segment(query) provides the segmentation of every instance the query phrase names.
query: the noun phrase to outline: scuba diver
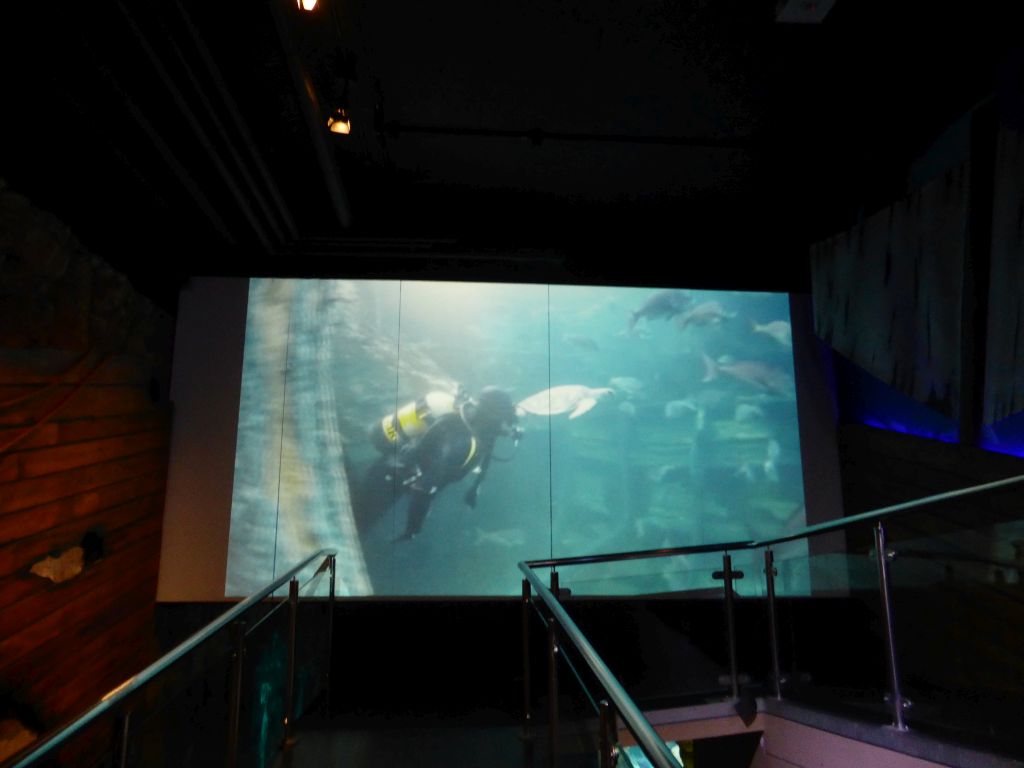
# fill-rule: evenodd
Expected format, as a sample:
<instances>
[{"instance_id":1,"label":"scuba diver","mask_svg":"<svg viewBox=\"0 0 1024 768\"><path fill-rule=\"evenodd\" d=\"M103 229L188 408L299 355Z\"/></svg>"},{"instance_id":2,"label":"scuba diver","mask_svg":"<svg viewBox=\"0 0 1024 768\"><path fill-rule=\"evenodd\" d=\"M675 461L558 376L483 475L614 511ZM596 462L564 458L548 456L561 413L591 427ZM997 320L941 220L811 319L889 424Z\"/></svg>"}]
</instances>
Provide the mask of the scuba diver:
<instances>
[{"instance_id":1,"label":"scuba diver","mask_svg":"<svg viewBox=\"0 0 1024 768\"><path fill-rule=\"evenodd\" d=\"M460 389L456 394L432 392L385 417L370 428L371 441L383 454L370 474L372 482L389 481L396 490L395 506L405 505L407 512L406 529L396 540L408 540L419 534L434 497L439 491L473 473L474 479L463 499L470 508L475 508L480 487L493 459L494 446L500 436L510 436L516 447L522 433L517 424L516 406L508 393L500 388L489 386L482 389L474 400Z\"/></svg>"}]
</instances>

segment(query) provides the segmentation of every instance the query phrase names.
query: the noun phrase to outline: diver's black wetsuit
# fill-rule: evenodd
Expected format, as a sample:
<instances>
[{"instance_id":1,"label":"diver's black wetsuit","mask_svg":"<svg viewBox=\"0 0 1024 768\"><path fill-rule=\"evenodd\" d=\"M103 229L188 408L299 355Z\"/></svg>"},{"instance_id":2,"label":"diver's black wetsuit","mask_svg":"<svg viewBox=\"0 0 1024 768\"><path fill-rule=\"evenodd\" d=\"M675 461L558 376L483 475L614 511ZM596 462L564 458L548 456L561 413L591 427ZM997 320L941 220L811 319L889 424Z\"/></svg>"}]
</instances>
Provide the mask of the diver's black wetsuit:
<instances>
[{"instance_id":1,"label":"diver's black wetsuit","mask_svg":"<svg viewBox=\"0 0 1024 768\"><path fill-rule=\"evenodd\" d=\"M394 493L391 509L396 511L404 507L407 511L406 529L398 540L413 538L421 529L434 496L444 488L474 473L474 480L464 497L465 504L475 508L479 488L490 465L496 440L501 435L510 435L517 441L521 433L517 426L518 415L510 394L496 387L484 387L476 399L468 398L453 411L439 415L422 436L395 447L396 433L375 444L383 453L364 478L362 498L371 500L382 499L385 492L381 481L389 484ZM371 439L377 438L378 424L371 429Z\"/></svg>"},{"instance_id":2,"label":"diver's black wetsuit","mask_svg":"<svg viewBox=\"0 0 1024 768\"><path fill-rule=\"evenodd\" d=\"M443 488L462 479L473 470L479 469L476 479L465 497L467 504L475 506L477 490L489 465L494 443L494 435L475 436L461 414L453 413L440 417L419 441L409 449L412 475L403 481L411 497L409 505L406 529L401 539L411 538L420 531L434 495Z\"/></svg>"}]
</instances>

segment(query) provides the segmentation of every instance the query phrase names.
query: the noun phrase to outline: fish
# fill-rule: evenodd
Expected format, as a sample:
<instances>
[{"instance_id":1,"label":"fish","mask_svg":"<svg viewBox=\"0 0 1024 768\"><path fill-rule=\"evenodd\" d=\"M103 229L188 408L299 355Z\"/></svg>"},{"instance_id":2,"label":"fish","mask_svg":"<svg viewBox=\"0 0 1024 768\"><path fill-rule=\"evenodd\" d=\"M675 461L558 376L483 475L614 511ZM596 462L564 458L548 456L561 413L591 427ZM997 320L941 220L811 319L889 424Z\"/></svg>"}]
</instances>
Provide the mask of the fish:
<instances>
[{"instance_id":1,"label":"fish","mask_svg":"<svg viewBox=\"0 0 1024 768\"><path fill-rule=\"evenodd\" d=\"M721 412L723 407L728 407L735 394L719 388L704 387L698 390L693 394L683 398L682 402L687 404L693 411Z\"/></svg>"},{"instance_id":2,"label":"fish","mask_svg":"<svg viewBox=\"0 0 1024 768\"><path fill-rule=\"evenodd\" d=\"M628 397L633 397L639 394L644 386L642 381L632 377L625 376L621 377L614 377L609 380L609 386L617 392L621 392Z\"/></svg>"},{"instance_id":3,"label":"fish","mask_svg":"<svg viewBox=\"0 0 1024 768\"><path fill-rule=\"evenodd\" d=\"M662 465L651 472L650 477L654 482L661 483L670 483L679 482L690 477L692 473L691 468L689 464Z\"/></svg>"},{"instance_id":4,"label":"fish","mask_svg":"<svg viewBox=\"0 0 1024 768\"><path fill-rule=\"evenodd\" d=\"M736 406L734 413L734 421L739 422L745 422L754 420L764 418L765 414L762 408L756 405L748 403L741 403Z\"/></svg>"},{"instance_id":5,"label":"fish","mask_svg":"<svg viewBox=\"0 0 1024 768\"><path fill-rule=\"evenodd\" d=\"M673 419L682 417L686 413L691 412L696 413L699 409L697 405L691 398L671 401L665 404L664 409L664 417L667 419Z\"/></svg>"},{"instance_id":6,"label":"fish","mask_svg":"<svg viewBox=\"0 0 1024 768\"><path fill-rule=\"evenodd\" d=\"M598 352L600 349L596 341L591 337L579 334L564 334L562 337L563 342L584 350Z\"/></svg>"},{"instance_id":7,"label":"fish","mask_svg":"<svg viewBox=\"0 0 1024 768\"><path fill-rule=\"evenodd\" d=\"M694 482L696 490L702 489L705 485L707 472L712 463L714 442L711 430L706 428L705 412L701 410L697 412L695 423L695 430L689 450L689 465L691 478Z\"/></svg>"},{"instance_id":8,"label":"fish","mask_svg":"<svg viewBox=\"0 0 1024 768\"><path fill-rule=\"evenodd\" d=\"M517 413L546 416L570 413L569 419L575 419L591 410L599 400L615 392L609 388L592 388L582 385L563 385L540 391L522 400L516 406Z\"/></svg>"},{"instance_id":9,"label":"fish","mask_svg":"<svg viewBox=\"0 0 1024 768\"><path fill-rule=\"evenodd\" d=\"M748 462L746 462L736 469L735 476L749 482L754 482L756 478L754 467Z\"/></svg>"},{"instance_id":10,"label":"fish","mask_svg":"<svg viewBox=\"0 0 1024 768\"><path fill-rule=\"evenodd\" d=\"M779 443L775 439L770 439L767 444L765 458L762 467L764 472L765 478L771 482L779 482L777 463L781 450Z\"/></svg>"},{"instance_id":11,"label":"fish","mask_svg":"<svg viewBox=\"0 0 1024 768\"><path fill-rule=\"evenodd\" d=\"M785 397L793 394L793 380L787 373L775 367L756 361L733 361L725 357L715 360L704 354L705 375L701 381L706 382L713 381L718 378L719 374L724 373L734 379L751 385L762 391Z\"/></svg>"},{"instance_id":12,"label":"fish","mask_svg":"<svg viewBox=\"0 0 1024 768\"><path fill-rule=\"evenodd\" d=\"M716 325L736 316L736 312L728 312L718 301L707 301L694 307L677 318L677 324L680 330L684 329L689 325L699 326L708 325Z\"/></svg>"},{"instance_id":13,"label":"fish","mask_svg":"<svg viewBox=\"0 0 1024 768\"><path fill-rule=\"evenodd\" d=\"M633 330L638 320L646 317L648 321L659 318L668 320L685 311L692 301L692 297L687 292L676 289L664 289L653 292L636 310L632 311L629 323L629 329Z\"/></svg>"},{"instance_id":14,"label":"fish","mask_svg":"<svg viewBox=\"0 0 1024 768\"><path fill-rule=\"evenodd\" d=\"M523 528L516 528L505 529L490 531L485 531L479 528L475 528L475 535L474 546L479 546L483 544L488 544L506 548L522 547L527 540Z\"/></svg>"},{"instance_id":15,"label":"fish","mask_svg":"<svg viewBox=\"0 0 1024 768\"><path fill-rule=\"evenodd\" d=\"M792 348L791 324L786 321L778 320L762 324L751 322L752 332L767 335L781 345L787 348Z\"/></svg>"},{"instance_id":16,"label":"fish","mask_svg":"<svg viewBox=\"0 0 1024 768\"><path fill-rule=\"evenodd\" d=\"M646 339L650 338L650 332L644 327L638 327L625 330L621 330L615 334L615 338L627 338L631 340L636 339Z\"/></svg>"}]
</instances>

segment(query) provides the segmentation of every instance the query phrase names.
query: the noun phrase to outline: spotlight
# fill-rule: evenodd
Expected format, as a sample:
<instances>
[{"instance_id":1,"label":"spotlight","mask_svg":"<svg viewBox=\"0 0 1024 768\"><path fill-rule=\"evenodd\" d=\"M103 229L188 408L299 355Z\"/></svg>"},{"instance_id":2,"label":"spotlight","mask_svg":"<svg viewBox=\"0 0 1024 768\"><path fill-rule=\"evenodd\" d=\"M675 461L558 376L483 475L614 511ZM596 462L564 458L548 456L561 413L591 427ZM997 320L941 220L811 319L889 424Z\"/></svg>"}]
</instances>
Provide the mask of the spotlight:
<instances>
[{"instance_id":1,"label":"spotlight","mask_svg":"<svg viewBox=\"0 0 1024 768\"><path fill-rule=\"evenodd\" d=\"M297 7L301 10L311 12L316 8L317 4L317 0L297 0Z\"/></svg>"},{"instance_id":2,"label":"spotlight","mask_svg":"<svg viewBox=\"0 0 1024 768\"><path fill-rule=\"evenodd\" d=\"M347 111L344 107L339 107L328 117L327 124L329 130L333 133L346 135L351 133L351 120Z\"/></svg>"}]
</instances>

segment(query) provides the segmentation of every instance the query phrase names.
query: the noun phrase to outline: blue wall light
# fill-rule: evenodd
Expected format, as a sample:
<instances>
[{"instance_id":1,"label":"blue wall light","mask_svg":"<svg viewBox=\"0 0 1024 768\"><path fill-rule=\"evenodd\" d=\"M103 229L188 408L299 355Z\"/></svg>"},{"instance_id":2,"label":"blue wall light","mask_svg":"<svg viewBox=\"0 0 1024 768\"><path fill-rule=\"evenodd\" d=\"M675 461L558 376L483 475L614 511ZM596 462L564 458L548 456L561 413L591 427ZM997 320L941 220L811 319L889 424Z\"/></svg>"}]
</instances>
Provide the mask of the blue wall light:
<instances>
[{"instance_id":1,"label":"blue wall light","mask_svg":"<svg viewBox=\"0 0 1024 768\"><path fill-rule=\"evenodd\" d=\"M952 443L959 442L959 430L957 421L900 392L833 350L832 355L835 380L835 392L839 421L845 423L858 423L886 430ZM1019 435L1023 435L1020 446L1024 447L1024 421Z\"/></svg>"},{"instance_id":2,"label":"blue wall light","mask_svg":"<svg viewBox=\"0 0 1024 768\"><path fill-rule=\"evenodd\" d=\"M1024 458L1024 412L1019 412L997 422L983 427L981 439L981 447L988 450Z\"/></svg>"}]
</instances>

